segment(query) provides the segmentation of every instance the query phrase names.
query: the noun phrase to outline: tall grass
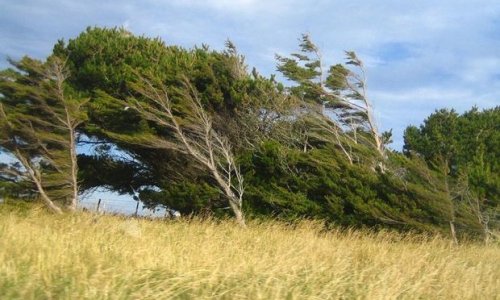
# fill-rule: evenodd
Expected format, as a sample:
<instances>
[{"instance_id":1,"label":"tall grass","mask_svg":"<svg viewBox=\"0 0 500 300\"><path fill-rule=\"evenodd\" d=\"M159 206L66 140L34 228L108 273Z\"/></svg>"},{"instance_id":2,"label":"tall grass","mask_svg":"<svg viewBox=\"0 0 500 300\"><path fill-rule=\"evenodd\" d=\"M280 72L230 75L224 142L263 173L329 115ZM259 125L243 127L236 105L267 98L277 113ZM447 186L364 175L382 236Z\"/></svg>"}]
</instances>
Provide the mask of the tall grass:
<instances>
[{"instance_id":1,"label":"tall grass","mask_svg":"<svg viewBox=\"0 0 500 300\"><path fill-rule=\"evenodd\" d=\"M149 221L80 213L66 216L49 215L40 210L24 214L0 208L0 299L79 299L83 298L92 299L212 299L397 299L417 298L426 299L494 299L500 296L500 247L496 245L486 246L470 243L455 247L447 239L379 232L338 231L324 232L320 223L303 222L293 227L276 222L250 222L247 229L242 229L230 221Z\"/></svg>"}]
</instances>

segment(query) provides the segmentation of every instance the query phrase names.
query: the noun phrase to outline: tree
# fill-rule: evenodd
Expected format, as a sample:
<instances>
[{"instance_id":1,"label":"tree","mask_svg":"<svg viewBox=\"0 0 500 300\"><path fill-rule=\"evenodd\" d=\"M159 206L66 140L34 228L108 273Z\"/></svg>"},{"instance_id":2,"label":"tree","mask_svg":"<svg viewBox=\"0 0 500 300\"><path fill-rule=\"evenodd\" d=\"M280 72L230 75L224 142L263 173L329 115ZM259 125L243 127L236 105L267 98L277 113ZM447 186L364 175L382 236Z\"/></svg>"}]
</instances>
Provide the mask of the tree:
<instances>
[{"instance_id":1,"label":"tree","mask_svg":"<svg viewBox=\"0 0 500 300\"><path fill-rule=\"evenodd\" d=\"M20 61L11 63L18 70L10 69L0 72L0 92L2 96L0 100L0 148L15 157L20 165L2 168L2 173L8 173L17 178L28 180L33 183L41 198L50 209L57 213L62 213L61 203L71 211L75 211L78 203L79 185L77 175L78 171L76 147L77 135L77 129L87 117L82 108L88 100L73 92L65 83L69 75L65 67L65 63L61 58L53 56L43 63L26 57Z\"/></svg>"},{"instance_id":2,"label":"tree","mask_svg":"<svg viewBox=\"0 0 500 300\"><path fill-rule=\"evenodd\" d=\"M147 206L163 205L186 214L195 213L226 214L229 207L241 225L245 225L245 214L277 217L289 220L299 217L318 218L346 226L386 227L427 231L457 230L457 236L483 225L483 232L495 226L495 209L498 205L498 114L494 111L483 114L472 110L461 117L447 111L428 119L425 126L407 128L405 155L385 150L384 144L390 142L390 133L379 134L366 93L366 80L362 63L353 52L346 52L348 62L325 68L320 52L307 35L301 38L301 51L288 58L278 56L278 69L297 84L287 89L273 77L265 78L255 70L248 72L243 58L230 41L222 51L212 51L205 45L188 49L165 45L161 40L135 36L123 29L89 28L76 38L56 45L53 56L43 63L28 59L15 70L3 70L0 85L2 112L1 127L2 150L19 156L19 164L0 164L0 192L17 192L16 187L37 190L45 202L63 211L62 203L74 210L79 188L88 189L103 186L120 193L138 192ZM74 146L76 141L98 146L94 153L81 153L77 158ZM374 161L383 167L374 171ZM75 176L78 171L82 185Z\"/></svg>"},{"instance_id":3,"label":"tree","mask_svg":"<svg viewBox=\"0 0 500 300\"><path fill-rule=\"evenodd\" d=\"M444 188L452 204L454 215L461 218L463 223L471 229L474 224L471 219L476 219L475 226L479 227L484 232L489 231L488 226L494 223L500 211L500 204L498 196L500 192L499 164L498 163L500 155L498 143L499 139L500 109L498 107L480 112L476 107L461 115L452 110L441 109L429 116L420 127L410 126L405 130L404 138L405 142L403 150L406 155L417 154L423 157L432 168L440 172ZM450 222L450 231L454 231L455 216ZM485 240L488 239L488 235L484 234Z\"/></svg>"},{"instance_id":4,"label":"tree","mask_svg":"<svg viewBox=\"0 0 500 300\"><path fill-rule=\"evenodd\" d=\"M230 42L224 51L215 51L206 46L185 49L171 45L165 45L161 40L135 36L122 29L88 28L85 32L65 43L61 41L54 48L54 54L68 56L68 65L73 75L69 79L70 85L91 98L88 108L89 119L82 130L93 143L104 143L127 154L132 160L123 160L116 157L116 151L100 152L96 155L80 155L80 172L84 187L106 186L120 193L131 193L130 185L141 193L141 199L150 199L151 205L158 203L180 210L186 214L210 210L219 213L227 212L220 207L227 202L213 191L213 179L193 164L191 158L172 148L153 148L116 137L148 135L159 136L170 141L175 135L173 130L146 119L132 109L124 111L126 100L132 94L137 94L131 84L136 81L136 73L150 74L161 81L163 87L167 90L178 117L183 121L182 126L189 126L189 120L183 119L183 115L190 115L191 106L178 91L183 89L185 76L196 91L205 111L211 117L213 130L231 142L232 153L237 157L243 152L258 147L265 139L276 139L286 143L295 143L295 132L291 130L293 116L292 112L298 109L299 104L295 97L286 94L281 85L272 78L268 79L255 72L248 74L242 57ZM101 162L110 167L104 172L95 171Z\"/></svg>"},{"instance_id":5,"label":"tree","mask_svg":"<svg viewBox=\"0 0 500 300\"><path fill-rule=\"evenodd\" d=\"M331 66L326 72L320 50L311 40L309 35L303 34L301 39L300 48L301 53L293 53L291 58L276 55L278 62L277 69L288 79L298 84L290 90L307 102L318 103L321 107L321 112L328 115L334 122L328 131L332 132L336 138L343 129L348 129L352 135L351 141L357 143L359 139L365 140L377 150L381 157L385 158L385 152L384 143L378 129L373 113L372 105L367 96L366 89L366 73L362 62L353 51L346 51L346 64L354 66L356 70L350 69L339 64ZM366 130L369 134L367 141L362 135L358 135L358 130ZM347 154L341 140L337 138L337 143L350 160L352 160ZM330 109L326 112L324 108Z\"/></svg>"},{"instance_id":6,"label":"tree","mask_svg":"<svg viewBox=\"0 0 500 300\"><path fill-rule=\"evenodd\" d=\"M197 92L188 80L184 80L184 86L180 92L183 98L189 105L189 115L185 115L183 120L176 115L174 105L161 81L149 78L141 77L138 82L133 84L134 90L144 97L146 101L140 101L134 98L128 101L129 105L144 118L161 126L172 130L175 137L173 141L158 137L134 137L134 139L142 139L142 143L150 147L172 149L183 152L191 157L198 164L209 172L218 186L225 195L237 221L241 226L245 226L245 221L242 209L243 196L244 192L243 177L233 155L229 141L212 128L212 118L205 112Z\"/></svg>"},{"instance_id":7,"label":"tree","mask_svg":"<svg viewBox=\"0 0 500 300\"><path fill-rule=\"evenodd\" d=\"M458 244L455 226L456 217L455 207L452 195L452 189L450 181L450 173L452 170L453 161L458 147L455 136L457 132L456 128L458 115L455 111L440 110L425 120L425 126L422 126L420 131L413 128L405 130L405 142L404 151L407 152L411 149L411 144L418 144L424 146L428 151L422 153L428 162L436 169L440 171L443 185L446 195L449 200L450 220L449 218L450 233L455 243Z\"/></svg>"},{"instance_id":8,"label":"tree","mask_svg":"<svg viewBox=\"0 0 500 300\"><path fill-rule=\"evenodd\" d=\"M253 215L274 216L281 219L292 220L299 218L320 218L336 225L362 227L367 226L374 228L390 227L401 230L409 229L432 232L441 231L446 228L449 212L444 192L436 184L438 174L428 168L425 163L417 158L407 158L400 154L389 153L388 162L388 172L384 173L371 172L369 166L362 164L349 164L340 151L333 151L335 143L328 143L321 146L316 146L306 152L294 147L289 147L276 141L267 141L254 151L245 155L240 158L241 166L247 185L245 196L248 212Z\"/></svg>"}]
</instances>

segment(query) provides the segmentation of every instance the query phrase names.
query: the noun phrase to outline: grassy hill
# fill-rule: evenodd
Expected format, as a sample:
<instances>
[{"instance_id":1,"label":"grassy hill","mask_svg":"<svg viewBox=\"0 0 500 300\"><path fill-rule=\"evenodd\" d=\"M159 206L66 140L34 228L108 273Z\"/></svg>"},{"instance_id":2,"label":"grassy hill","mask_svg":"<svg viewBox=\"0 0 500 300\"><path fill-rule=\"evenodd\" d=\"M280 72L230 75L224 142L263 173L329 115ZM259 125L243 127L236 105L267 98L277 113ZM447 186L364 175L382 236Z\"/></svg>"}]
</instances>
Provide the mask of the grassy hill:
<instances>
[{"instance_id":1,"label":"grassy hill","mask_svg":"<svg viewBox=\"0 0 500 300\"><path fill-rule=\"evenodd\" d=\"M410 298L433 299L493 299L500 294L500 246L496 245L485 246L475 243L465 243L455 248L449 240L439 237L383 232L339 231L324 231L321 223L306 221L293 225L267 221L251 221L245 230L230 221L192 220L168 221L136 219L80 213L62 216L49 215L43 209L15 210L6 205L0 205L0 299L192 299L340 299L403 299Z\"/></svg>"}]
</instances>

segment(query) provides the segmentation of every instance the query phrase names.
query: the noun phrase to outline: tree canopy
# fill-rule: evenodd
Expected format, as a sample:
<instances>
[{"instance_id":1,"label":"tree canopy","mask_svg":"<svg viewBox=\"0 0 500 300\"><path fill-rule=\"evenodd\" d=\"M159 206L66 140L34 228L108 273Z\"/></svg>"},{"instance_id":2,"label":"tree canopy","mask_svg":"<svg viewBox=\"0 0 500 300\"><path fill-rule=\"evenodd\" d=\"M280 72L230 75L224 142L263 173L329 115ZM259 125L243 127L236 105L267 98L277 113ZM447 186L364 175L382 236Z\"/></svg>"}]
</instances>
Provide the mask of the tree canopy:
<instances>
[{"instance_id":1,"label":"tree canopy","mask_svg":"<svg viewBox=\"0 0 500 300\"><path fill-rule=\"evenodd\" d=\"M189 49L165 44L161 39L135 35L123 29L89 28L75 38L58 42L47 61L37 61L27 57L2 72L0 86L2 114L1 151L12 154L23 152L19 165L1 164L0 178L4 193L12 193L19 188L32 191L34 179L39 178L48 183L52 172L65 182L50 188L61 193L72 185L73 194L101 186L122 194L138 192L141 200L151 207L160 205L188 214L226 215L229 208L243 222L243 213L252 217L271 217L289 220L297 218L319 218L335 224L447 232L450 221L464 234L474 233L498 207L499 183L499 108L482 111L474 109L461 115L449 110L441 110L430 116L420 128L411 126L406 129L403 154L385 148L391 133L379 133L367 93L363 63L354 52L347 50L345 62L324 67L320 50L308 35L302 35L299 46L300 51L287 57L277 55L277 70L293 83L287 87L273 76L267 78L248 68L232 42L227 41L225 50L216 51L205 45ZM93 145L95 150L80 152L76 158L76 145ZM57 59L61 77L49 72ZM42 189L36 193L43 198Z\"/></svg>"},{"instance_id":2,"label":"tree canopy","mask_svg":"<svg viewBox=\"0 0 500 300\"><path fill-rule=\"evenodd\" d=\"M441 109L429 116L420 127L410 126L405 130L404 137L405 141L404 148L405 155L417 154L424 158L432 169L436 170L441 169L444 177L449 182L450 196L459 205L466 205L485 227L489 222L497 224L500 220L500 120L500 107L480 111L475 107L461 115L453 110Z\"/></svg>"}]
</instances>

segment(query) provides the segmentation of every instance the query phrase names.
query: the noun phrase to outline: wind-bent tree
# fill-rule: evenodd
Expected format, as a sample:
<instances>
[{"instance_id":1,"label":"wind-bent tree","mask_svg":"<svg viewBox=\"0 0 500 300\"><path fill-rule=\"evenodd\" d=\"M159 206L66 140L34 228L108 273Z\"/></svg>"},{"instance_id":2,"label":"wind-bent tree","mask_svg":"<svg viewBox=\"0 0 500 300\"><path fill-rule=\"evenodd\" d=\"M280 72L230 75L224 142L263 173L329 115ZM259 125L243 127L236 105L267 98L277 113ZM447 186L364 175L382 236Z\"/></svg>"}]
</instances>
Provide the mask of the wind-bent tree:
<instances>
[{"instance_id":1,"label":"wind-bent tree","mask_svg":"<svg viewBox=\"0 0 500 300\"><path fill-rule=\"evenodd\" d=\"M174 104L162 83L141 77L138 82L132 84L135 91L144 97L146 101L142 101L135 99L128 99L129 106L140 114L143 118L153 122L162 127L172 130L175 139L167 139L157 136L148 136L142 139L142 144L153 148L175 149L188 155L201 167L207 170L213 178L220 189L225 195L238 223L245 227L245 221L242 209L242 204L244 191L243 178L231 149L231 145L227 139L214 130L212 125L213 121L203 107L197 92L188 80L184 80L183 85L179 90L180 97L187 105L183 119L179 117ZM137 140L138 136L133 138Z\"/></svg>"},{"instance_id":2,"label":"wind-bent tree","mask_svg":"<svg viewBox=\"0 0 500 300\"><path fill-rule=\"evenodd\" d=\"M449 224L451 236L455 243L458 243L455 226L456 218L456 206L454 203L452 195L452 186L450 174L452 170L451 166L455 157L458 146L453 136L457 131L457 122L458 114L453 111L440 110L440 112L430 117L426 121L426 127L422 128L425 133L425 137L420 139L417 128L411 127L407 128L405 132L405 139L406 143L412 144L416 142L426 144L430 152L425 154L428 161L441 175L442 186L447 196L449 204ZM404 150L408 152L408 145L406 145Z\"/></svg>"},{"instance_id":3,"label":"wind-bent tree","mask_svg":"<svg viewBox=\"0 0 500 300\"><path fill-rule=\"evenodd\" d=\"M374 144L375 148L381 156L385 158L385 145L383 135L379 132L376 119L375 119L372 105L367 96L366 86L367 84L366 72L363 63L353 51L346 51L346 64L357 67L357 71L343 68L343 65L331 66L328 81L328 85L334 92L336 98L340 100L339 104L341 112L340 117L344 123L354 127L353 131L356 132L356 128L362 128L369 132Z\"/></svg>"},{"instance_id":4,"label":"wind-bent tree","mask_svg":"<svg viewBox=\"0 0 500 300\"><path fill-rule=\"evenodd\" d=\"M304 34L301 39L300 48L300 53L293 53L290 58L276 55L278 62L277 69L288 79L298 84L290 90L306 102L319 104L322 113L332 120L326 128L328 132L332 133L338 145L351 162L353 157L346 149L339 133L349 136L351 141L355 143L363 139L365 143L370 145L385 159L385 152L384 141L378 129L371 104L366 94L366 73L362 62L353 51L346 51L346 64L356 67L356 69L349 69L340 64L335 65L325 68L320 50L311 40L310 35ZM362 131L369 133L369 139L357 132ZM325 129L325 121L321 126Z\"/></svg>"},{"instance_id":5,"label":"wind-bent tree","mask_svg":"<svg viewBox=\"0 0 500 300\"><path fill-rule=\"evenodd\" d=\"M405 130L404 139L404 152L408 155L416 153L422 156L433 169L441 173L442 182L451 204L450 210L453 214L450 223L450 230L455 232L455 223L459 219L471 219L466 215L472 215L477 220L475 224L461 222L466 226L480 228L486 241L490 238L489 227L497 223L500 216L500 174L499 158L500 154L500 108L497 107L480 112L476 107L461 115L453 110L441 109L429 116L420 127L410 126Z\"/></svg>"},{"instance_id":6,"label":"wind-bent tree","mask_svg":"<svg viewBox=\"0 0 500 300\"><path fill-rule=\"evenodd\" d=\"M125 99L135 92L129 83L135 80L135 71L144 74L154 74L166 87L177 111L183 105L178 103L178 96L172 87L179 87L183 76L188 77L190 84L196 89L199 100L211 118L213 130L231 142L232 152L237 157L246 151L258 148L262 142L268 139L275 139L288 143L296 142L292 128L293 112L298 106L296 99L284 92L281 85L272 78L265 78L256 72L248 73L242 57L236 51L234 45L227 43L227 48L221 51L212 50L207 46L186 49L173 45L166 45L161 40L135 36L120 29L89 28L79 36L65 43L61 42L54 47L54 52L68 58L68 65L71 69L70 85L92 98L88 106L89 119L83 131L96 142L106 142L123 150L133 160L122 160L116 157L116 152L110 151L105 155L80 155L80 175L85 188L105 186L120 193L130 193L130 186L141 193L141 199L150 206L161 204L178 210L184 214L207 212L225 215L226 199L222 197L208 172L199 172L189 155L181 155L179 151L165 148L159 149L149 148L117 138L108 133L116 133L122 136L149 133L157 134L168 139L173 136L172 131L145 119L131 109L124 111ZM101 164L108 166L105 173L98 169ZM182 119L184 112L177 114Z\"/></svg>"},{"instance_id":7,"label":"wind-bent tree","mask_svg":"<svg viewBox=\"0 0 500 300\"><path fill-rule=\"evenodd\" d=\"M489 173L488 168L483 168L485 167L484 163L480 163L477 167L471 170L471 174L464 172L460 174L454 191L457 198L466 204L473 215L477 220L477 224L482 228L483 241L488 244L490 240L495 234L490 228L490 222L493 217L491 212L495 213L495 211L488 207L489 201L470 184L469 176L473 177L478 173ZM496 212L498 215L498 206Z\"/></svg>"},{"instance_id":8,"label":"wind-bent tree","mask_svg":"<svg viewBox=\"0 0 500 300\"><path fill-rule=\"evenodd\" d=\"M8 69L0 73L0 146L2 150L16 158L17 164L3 167L0 172L32 182L40 197L51 210L57 213L63 213L63 205L72 212L77 208L79 190L77 177L78 171L76 147L77 137L77 129L87 117L82 107L88 100L74 93L65 83L69 75L65 67L65 63L62 59L52 56L45 63L26 57L18 62L11 62L15 69Z\"/></svg>"},{"instance_id":9,"label":"wind-bent tree","mask_svg":"<svg viewBox=\"0 0 500 300\"><path fill-rule=\"evenodd\" d=\"M71 207L71 175L71 159L69 127L76 128L96 150L92 153L81 153L78 158L81 189L104 187L120 193L139 191L141 199L148 206L162 205L185 213L225 215L229 206L243 225L242 203L247 214L291 219L299 217L320 218L346 226L376 226L427 231L449 231L449 220L454 212L457 234L473 232L470 224L482 222L494 229L498 166L497 127L478 125L484 123L500 124L495 118L482 119L472 113L467 118L466 135L474 139L460 139L454 144L465 145L450 158L448 194L445 188L442 169L428 167L429 162L424 154L409 156L387 151L383 161L378 150L388 136L382 135L377 145L370 119L371 109L366 109L365 80L356 57L347 58L359 75L346 66L323 67L318 49L307 39L302 40L304 51L281 61L282 71L298 84L286 90L274 77L265 78L255 70L248 72L242 57L230 42L223 51L210 50L207 46L185 49L142 36L138 37L122 29L90 28L76 38L55 45L53 56L64 57L71 76L62 81L62 98L83 103L79 93L91 98L85 108L88 118L82 126L67 126L46 109L39 98L45 99L51 109L63 113L63 106L53 92L57 88L58 76L46 76L27 67L2 72L2 151L24 153L26 168L19 161L17 165L0 164L0 191L17 193L16 185L38 191L35 181L39 181L48 198L62 211L64 202ZM474 168L454 164L472 155ZM388 172L373 172L373 161L383 163ZM455 173L462 174L467 185L459 186ZM478 204L480 215L463 207ZM483 144L482 148L475 148L475 137ZM44 68L48 68L48 63L37 63ZM35 178L27 171L31 167Z\"/></svg>"}]
</instances>

